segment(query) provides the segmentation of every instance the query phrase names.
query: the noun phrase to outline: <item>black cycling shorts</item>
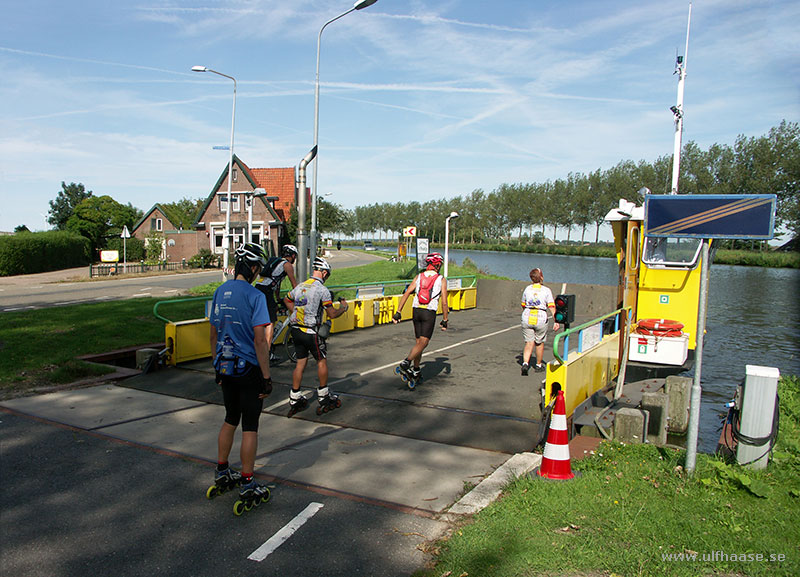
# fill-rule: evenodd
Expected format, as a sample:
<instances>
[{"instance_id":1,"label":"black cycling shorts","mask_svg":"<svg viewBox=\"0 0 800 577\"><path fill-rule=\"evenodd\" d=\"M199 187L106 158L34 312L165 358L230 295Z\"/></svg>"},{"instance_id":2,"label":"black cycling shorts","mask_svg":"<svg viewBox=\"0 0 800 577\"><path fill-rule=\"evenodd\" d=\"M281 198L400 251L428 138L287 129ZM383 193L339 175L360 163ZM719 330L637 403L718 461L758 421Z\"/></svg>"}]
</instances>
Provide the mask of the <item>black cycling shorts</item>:
<instances>
[{"instance_id":1,"label":"black cycling shorts","mask_svg":"<svg viewBox=\"0 0 800 577\"><path fill-rule=\"evenodd\" d=\"M429 339L431 338L434 330L437 312L434 310L419 308L413 308L412 317L416 338L423 337Z\"/></svg>"},{"instance_id":2,"label":"black cycling shorts","mask_svg":"<svg viewBox=\"0 0 800 577\"><path fill-rule=\"evenodd\" d=\"M302 359L306 358L310 355L317 361L327 358L327 353L326 340L320 337L315 333L307 333L295 326L291 326L291 332L294 343L297 358Z\"/></svg>"},{"instance_id":3,"label":"black cycling shorts","mask_svg":"<svg viewBox=\"0 0 800 577\"><path fill-rule=\"evenodd\" d=\"M263 399L258 398L262 391L263 379L260 368L251 364L249 371L240 376L216 375L221 385L226 413L225 422L235 427L242 423L242 431L251 432L258 432L259 419L263 406Z\"/></svg>"},{"instance_id":4,"label":"black cycling shorts","mask_svg":"<svg viewBox=\"0 0 800 577\"><path fill-rule=\"evenodd\" d=\"M266 302L270 323L277 323L277 303L275 293L270 289L264 286L265 285L255 284L256 288L265 295Z\"/></svg>"}]
</instances>

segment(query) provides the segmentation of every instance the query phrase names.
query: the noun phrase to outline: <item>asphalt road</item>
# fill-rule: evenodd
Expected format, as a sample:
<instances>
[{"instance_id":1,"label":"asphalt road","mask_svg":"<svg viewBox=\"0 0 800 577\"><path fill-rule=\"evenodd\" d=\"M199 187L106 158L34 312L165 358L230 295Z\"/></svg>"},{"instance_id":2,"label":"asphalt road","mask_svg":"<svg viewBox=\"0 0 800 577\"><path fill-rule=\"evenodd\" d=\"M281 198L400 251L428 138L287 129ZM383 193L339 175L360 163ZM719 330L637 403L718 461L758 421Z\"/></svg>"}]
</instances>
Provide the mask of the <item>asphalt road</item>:
<instances>
[{"instance_id":1,"label":"asphalt road","mask_svg":"<svg viewBox=\"0 0 800 577\"><path fill-rule=\"evenodd\" d=\"M357 575L390 577L411 575L426 559L417 545L436 536L446 526L441 522L361 502L314 493L285 484L275 489L272 501L238 518L231 513L236 491L209 501L202 497L213 475L213 465L86 432L0 411L0 450L2 454L0 501L0 572L35 577L104 575L139 577L143 575L200 576L237 575L279 576L316 575L351 577ZM311 506L317 513L261 563L247 558Z\"/></svg>"},{"instance_id":2,"label":"asphalt road","mask_svg":"<svg viewBox=\"0 0 800 577\"><path fill-rule=\"evenodd\" d=\"M185 273L128 276L124 278L102 279L89 279L89 266L80 268L29 275L0 277L0 312L6 312L103 301L142 297L150 297L168 299L184 295L190 288L221 280L220 270ZM333 268L343 268L362 265L381 258L367 253L346 251L333 251L329 260Z\"/></svg>"}]
</instances>

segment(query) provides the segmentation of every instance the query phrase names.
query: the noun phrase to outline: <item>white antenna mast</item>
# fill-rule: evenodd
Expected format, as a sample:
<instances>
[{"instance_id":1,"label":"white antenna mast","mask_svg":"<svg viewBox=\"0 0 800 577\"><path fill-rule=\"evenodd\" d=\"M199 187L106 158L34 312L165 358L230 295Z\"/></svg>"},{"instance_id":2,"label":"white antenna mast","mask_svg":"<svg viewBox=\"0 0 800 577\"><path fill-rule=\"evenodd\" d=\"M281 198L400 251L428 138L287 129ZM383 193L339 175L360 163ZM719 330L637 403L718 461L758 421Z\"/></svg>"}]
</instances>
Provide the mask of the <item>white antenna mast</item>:
<instances>
[{"instance_id":1,"label":"white antenna mast","mask_svg":"<svg viewBox=\"0 0 800 577\"><path fill-rule=\"evenodd\" d=\"M682 145L682 136L684 112L683 106L684 92L684 88L686 73L686 67L688 59L689 34L692 6L690 2L687 25L686 44L684 56L677 56L676 61L676 68L674 74L679 74L678 86L677 105L670 107L674 117L675 131L673 162L672 185L670 194L678 194L678 184L680 168L680 156Z\"/></svg>"}]
</instances>

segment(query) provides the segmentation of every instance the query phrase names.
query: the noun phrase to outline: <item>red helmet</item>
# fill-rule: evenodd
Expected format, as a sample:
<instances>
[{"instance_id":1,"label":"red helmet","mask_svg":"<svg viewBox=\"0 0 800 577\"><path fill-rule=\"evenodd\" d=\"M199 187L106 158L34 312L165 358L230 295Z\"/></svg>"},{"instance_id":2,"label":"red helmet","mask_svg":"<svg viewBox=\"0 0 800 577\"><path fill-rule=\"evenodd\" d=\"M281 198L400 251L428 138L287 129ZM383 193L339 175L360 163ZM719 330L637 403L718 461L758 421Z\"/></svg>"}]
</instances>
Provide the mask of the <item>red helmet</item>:
<instances>
[{"instance_id":1,"label":"red helmet","mask_svg":"<svg viewBox=\"0 0 800 577\"><path fill-rule=\"evenodd\" d=\"M426 264L435 266L437 267L443 264L444 260L441 254L434 252L435 253L430 253L426 256L425 260Z\"/></svg>"}]
</instances>

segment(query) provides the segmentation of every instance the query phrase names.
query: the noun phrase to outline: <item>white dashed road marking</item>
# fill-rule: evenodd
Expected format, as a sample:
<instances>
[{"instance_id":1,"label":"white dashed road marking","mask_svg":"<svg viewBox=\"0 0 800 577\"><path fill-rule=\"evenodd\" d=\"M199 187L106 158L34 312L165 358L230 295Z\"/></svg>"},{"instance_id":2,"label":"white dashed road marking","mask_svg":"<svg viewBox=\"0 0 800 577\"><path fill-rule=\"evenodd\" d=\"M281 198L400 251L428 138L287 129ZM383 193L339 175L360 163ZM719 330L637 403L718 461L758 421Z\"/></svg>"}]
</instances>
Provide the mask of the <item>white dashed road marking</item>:
<instances>
[{"instance_id":1,"label":"white dashed road marking","mask_svg":"<svg viewBox=\"0 0 800 577\"><path fill-rule=\"evenodd\" d=\"M260 562L277 549L283 543L291 537L294 533L324 506L320 503L312 502L300 513L251 554L248 557L249 560Z\"/></svg>"}]
</instances>

